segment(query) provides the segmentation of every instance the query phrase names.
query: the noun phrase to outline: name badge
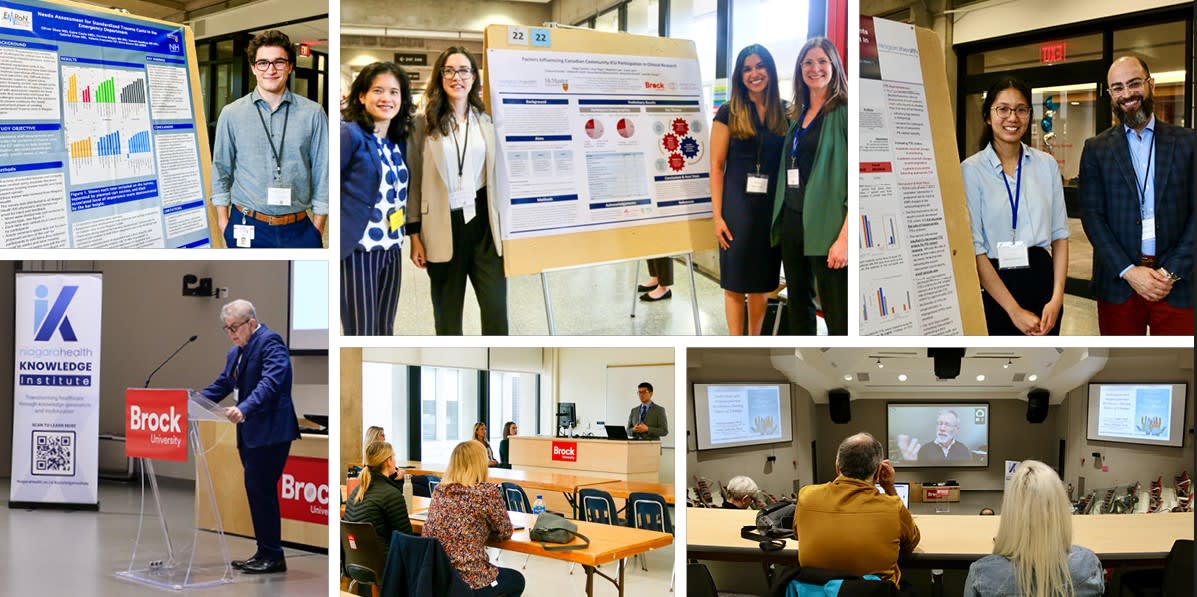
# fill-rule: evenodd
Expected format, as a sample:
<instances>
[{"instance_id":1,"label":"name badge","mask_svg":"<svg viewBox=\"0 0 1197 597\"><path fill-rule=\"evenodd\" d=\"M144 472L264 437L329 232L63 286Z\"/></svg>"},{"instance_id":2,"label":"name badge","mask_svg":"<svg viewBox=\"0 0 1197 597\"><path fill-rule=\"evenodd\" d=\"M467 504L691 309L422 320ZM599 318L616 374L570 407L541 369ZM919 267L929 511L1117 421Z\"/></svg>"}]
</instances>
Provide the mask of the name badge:
<instances>
[{"instance_id":1,"label":"name badge","mask_svg":"<svg viewBox=\"0 0 1197 597\"><path fill-rule=\"evenodd\" d=\"M462 209L469 203L473 203L476 195L475 191L471 189L459 189L450 193L450 205L451 209Z\"/></svg>"},{"instance_id":2,"label":"name badge","mask_svg":"<svg viewBox=\"0 0 1197 597\"><path fill-rule=\"evenodd\" d=\"M234 224L233 236L236 242L236 246L242 248L247 248L251 246L251 242L254 238L255 233L255 229L253 225Z\"/></svg>"},{"instance_id":3,"label":"name badge","mask_svg":"<svg viewBox=\"0 0 1197 597\"><path fill-rule=\"evenodd\" d=\"M405 222L405 208L400 208L389 215L389 225L391 231L399 231Z\"/></svg>"},{"instance_id":4,"label":"name badge","mask_svg":"<svg viewBox=\"0 0 1197 597\"><path fill-rule=\"evenodd\" d=\"M476 208L475 203L472 197L469 202L463 207L463 214L464 222L468 223L473 220L476 215Z\"/></svg>"},{"instance_id":5,"label":"name badge","mask_svg":"<svg viewBox=\"0 0 1197 597\"><path fill-rule=\"evenodd\" d=\"M801 187L800 170L795 167L787 170L787 186L793 188L797 188Z\"/></svg>"},{"instance_id":6,"label":"name badge","mask_svg":"<svg viewBox=\"0 0 1197 597\"><path fill-rule=\"evenodd\" d=\"M289 187L284 187L272 186L268 188L267 204L271 206L284 206L288 207L292 205L291 190Z\"/></svg>"},{"instance_id":7,"label":"name badge","mask_svg":"<svg viewBox=\"0 0 1197 597\"><path fill-rule=\"evenodd\" d=\"M764 175L754 174L749 174L747 179L746 192L750 193L761 194L767 193L768 177Z\"/></svg>"},{"instance_id":8,"label":"name badge","mask_svg":"<svg viewBox=\"0 0 1197 597\"><path fill-rule=\"evenodd\" d=\"M1028 248L1023 241L1015 241L1013 242L1001 242L997 243L999 265L999 269L1012 269L1025 268L1029 267L1029 259Z\"/></svg>"},{"instance_id":9,"label":"name badge","mask_svg":"<svg viewBox=\"0 0 1197 597\"><path fill-rule=\"evenodd\" d=\"M1155 241L1155 227L1154 216L1149 218L1142 220L1142 241Z\"/></svg>"}]
</instances>

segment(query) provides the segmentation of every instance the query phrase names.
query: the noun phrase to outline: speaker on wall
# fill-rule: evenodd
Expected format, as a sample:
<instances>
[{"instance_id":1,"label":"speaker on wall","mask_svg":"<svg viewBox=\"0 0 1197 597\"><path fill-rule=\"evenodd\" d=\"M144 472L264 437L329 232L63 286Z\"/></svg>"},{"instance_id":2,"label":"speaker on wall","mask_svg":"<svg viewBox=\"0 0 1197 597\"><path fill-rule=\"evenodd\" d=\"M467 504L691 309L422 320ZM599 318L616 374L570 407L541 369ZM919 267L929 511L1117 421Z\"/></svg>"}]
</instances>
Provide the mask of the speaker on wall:
<instances>
[{"instance_id":1,"label":"speaker on wall","mask_svg":"<svg viewBox=\"0 0 1197 597\"><path fill-rule=\"evenodd\" d=\"M850 406L850 392L844 389L835 389L829 391L828 395L830 410L830 416L833 423L840 424L845 424L851 421Z\"/></svg>"},{"instance_id":2,"label":"speaker on wall","mask_svg":"<svg viewBox=\"0 0 1197 597\"><path fill-rule=\"evenodd\" d=\"M1040 389L1032 389L1028 393L1027 421L1031 423L1043 423L1047 416L1050 393L1048 390Z\"/></svg>"}]
</instances>

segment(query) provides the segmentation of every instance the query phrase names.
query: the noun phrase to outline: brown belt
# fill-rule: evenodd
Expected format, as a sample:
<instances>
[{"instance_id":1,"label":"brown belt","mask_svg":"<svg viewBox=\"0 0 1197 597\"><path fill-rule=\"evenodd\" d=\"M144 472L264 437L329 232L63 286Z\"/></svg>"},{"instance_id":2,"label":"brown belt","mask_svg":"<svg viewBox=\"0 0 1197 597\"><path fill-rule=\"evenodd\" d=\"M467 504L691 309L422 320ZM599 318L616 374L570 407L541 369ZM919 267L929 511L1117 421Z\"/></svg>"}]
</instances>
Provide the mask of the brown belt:
<instances>
[{"instance_id":1,"label":"brown belt","mask_svg":"<svg viewBox=\"0 0 1197 597\"><path fill-rule=\"evenodd\" d=\"M234 205L236 209L246 216L260 221L272 226L278 226L290 224L304 220L307 216L306 210L284 215L270 215L261 213L244 207L239 205Z\"/></svg>"},{"instance_id":2,"label":"brown belt","mask_svg":"<svg viewBox=\"0 0 1197 597\"><path fill-rule=\"evenodd\" d=\"M1155 262L1155 256L1151 255L1141 255L1139 261L1137 265L1147 267L1154 268Z\"/></svg>"}]
</instances>

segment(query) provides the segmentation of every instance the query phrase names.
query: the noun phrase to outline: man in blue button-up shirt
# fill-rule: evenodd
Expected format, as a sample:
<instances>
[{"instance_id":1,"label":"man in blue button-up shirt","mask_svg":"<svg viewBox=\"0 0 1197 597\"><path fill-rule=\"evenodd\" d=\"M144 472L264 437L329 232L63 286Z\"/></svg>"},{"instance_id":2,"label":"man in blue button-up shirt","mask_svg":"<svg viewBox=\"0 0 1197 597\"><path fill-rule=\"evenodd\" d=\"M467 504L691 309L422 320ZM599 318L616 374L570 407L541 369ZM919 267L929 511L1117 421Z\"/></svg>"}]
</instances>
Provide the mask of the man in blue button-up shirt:
<instances>
[{"instance_id":1,"label":"man in blue button-up shirt","mask_svg":"<svg viewBox=\"0 0 1197 597\"><path fill-rule=\"evenodd\" d=\"M1162 122L1154 116L1154 83L1147 64L1135 55L1115 59L1107 74L1112 110L1120 123L1086 141L1081 160L1079 185L1083 226L1093 248L1092 286L1098 305L1099 328L1103 335L1144 335L1149 327L1153 335L1193 335L1194 317L1192 289L1194 239L1192 206L1197 190L1194 181L1194 163L1197 132Z\"/></svg>"},{"instance_id":2,"label":"man in blue button-up shirt","mask_svg":"<svg viewBox=\"0 0 1197 597\"><path fill-rule=\"evenodd\" d=\"M219 116L214 144L212 201L227 247L321 248L323 228L328 214L327 117L321 105L288 91L287 84L295 62L295 50L288 37L279 31L270 30L253 37L247 53L258 84L251 93L225 106Z\"/></svg>"}]
</instances>

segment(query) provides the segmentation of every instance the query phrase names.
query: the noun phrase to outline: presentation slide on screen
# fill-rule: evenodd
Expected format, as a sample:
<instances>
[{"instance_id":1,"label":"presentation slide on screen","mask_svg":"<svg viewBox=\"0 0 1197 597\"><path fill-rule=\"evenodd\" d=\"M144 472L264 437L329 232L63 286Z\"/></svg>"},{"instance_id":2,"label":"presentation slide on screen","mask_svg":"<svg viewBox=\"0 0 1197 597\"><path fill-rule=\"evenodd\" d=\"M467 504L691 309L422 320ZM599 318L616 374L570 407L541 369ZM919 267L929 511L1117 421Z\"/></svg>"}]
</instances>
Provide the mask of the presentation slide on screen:
<instances>
[{"instance_id":1,"label":"presentation slide on screen","mask_svg":"<svg viewBox=\"0 0 1197 597\"><path fill-rule=\"evenodd\" d=\"M497 166L503 240L551 235L710 216L708 131L710 119L704 112L699 64L693 59L498 49L488 49L488 78L499 153Z\"/></svg>"},{"instance_id":2,"label":"presentation slide on screen","mask_svg":"<svg viewBox=\"0 0 1197 597\"><path fill-rule=\"evenodd\" d=\"M328 350L329 313L328 292L329 277L327 261L294 261L291 265L291 291L289 347L293 350Z\"/></svg>"},{"instance_id":3,"label":"presentation slide on screen","mask_svg":"<svg viewBox=\"0 0 1197 597\"><path fill-rule=\"evenodd\" d=\"M159 248L196 247L209 245L204 191L183 30L124 16L29 0L20 3L0 1L0 248Z\"/></svg>"},{"instance_id":4,"label":"presentation slide on screen","mask_svg":"<svg viewBox=\"0 0 1197 597\"><path fill-rule=\"evenodd\" d=\"M860 116L859 229L860 279L859 322L861 335L958 335L963 334L932 139L926 132L931 129L915 31L911 25L862 16L860 32L861 63L859 112Z\"/></svg>"},{"instance_id":5,"label":"presentation slide on screen","mask_svg":"<svg viewBox=\"0 0 1197 597\"><path fill-rule=\"evenodd\" d=\"M1089 439L1098 439L1160 445L1182 445L1178 440L1183 427L1186 387L1182 384L1091 384L1089 394Z\"/></svg>"},{"instance_id":6,"label":"presentation slide on screen","mask_svg":"<svg viewBox=\"0 0 1197 597\"><path fill-rule=\"evenodd\" d=\"M790 422L790 398L787 385L706 385L700 384L695 386L695 399L697 436L699 448L706 449L769 443L787 442L793 440Z\"/></svg>"},{"instance_id":7,"label":"presentation slide on screen","mask_svg":"<svg viewBox=\"0 0 1197 597\"><path fill-rule=\"evenodd\" d=\"M887 404L887 455L895 467L983 467L988 465L989 405L984 403L900 404Z\"/></svg>"}]
</instances>

